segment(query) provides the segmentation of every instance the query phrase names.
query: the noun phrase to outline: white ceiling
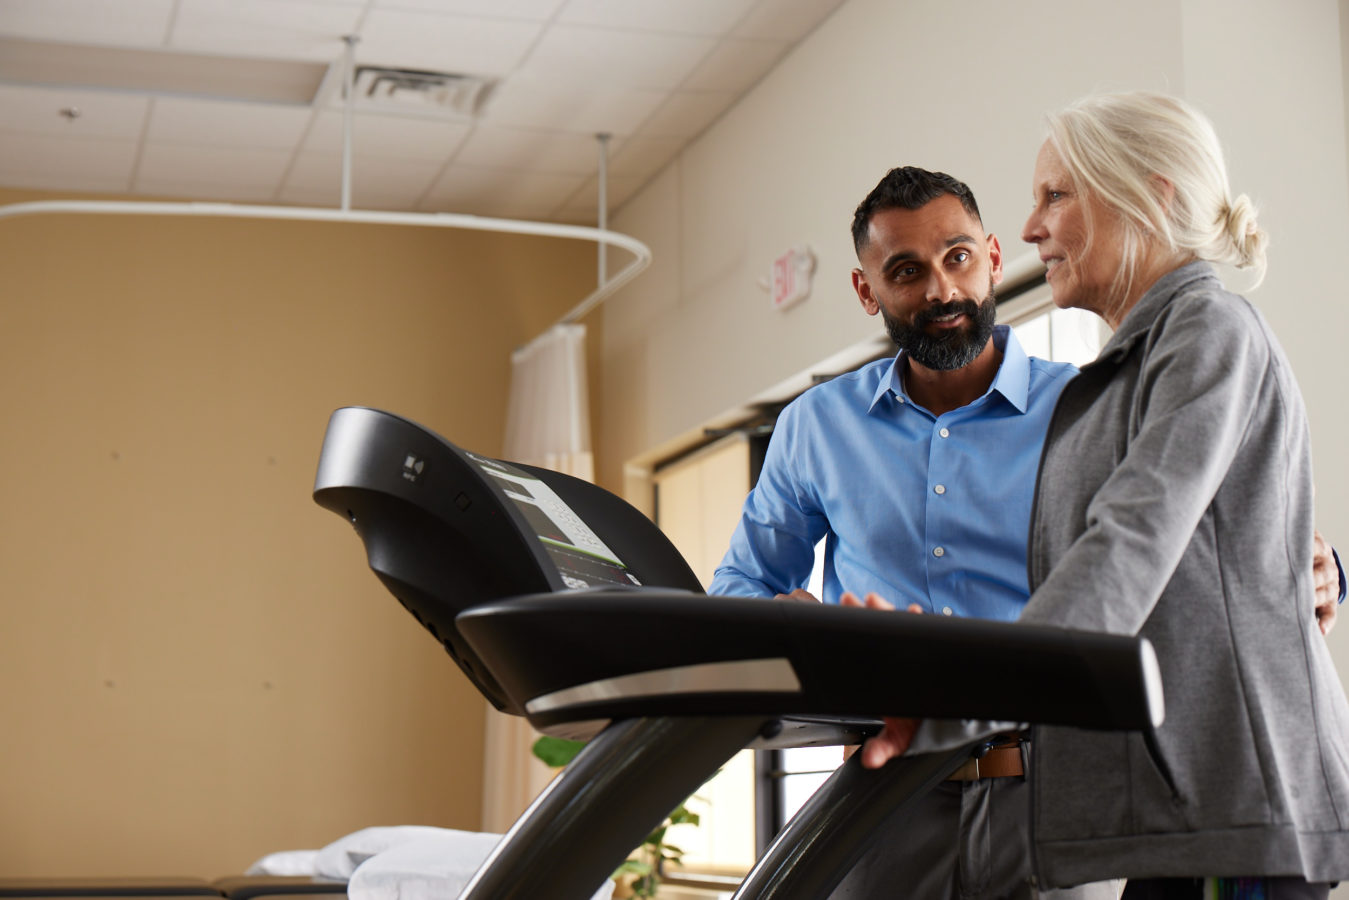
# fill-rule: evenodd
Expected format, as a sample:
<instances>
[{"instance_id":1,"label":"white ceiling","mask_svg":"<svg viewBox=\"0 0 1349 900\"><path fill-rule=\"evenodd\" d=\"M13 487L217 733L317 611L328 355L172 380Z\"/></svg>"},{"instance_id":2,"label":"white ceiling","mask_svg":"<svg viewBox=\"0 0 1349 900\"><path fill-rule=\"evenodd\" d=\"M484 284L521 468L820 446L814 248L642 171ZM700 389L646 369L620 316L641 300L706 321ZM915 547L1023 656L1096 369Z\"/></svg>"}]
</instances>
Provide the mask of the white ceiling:
<instances>
[{"instance_id":1,"label":"white ceiling","mask_svg":"<svg viewBox=\"0 0 1349 900\"><path fill-rule=\"evenodd\" d=\"M493 216L593 223L597 214L598 132L609 132L607 194L610 211L622 204L838 6L843 0L0 0L0 39L49 62L41 75L0 69L0 186L87 194L110 193L238 202L336 206L340 204L344 118L344 35L356 35L356 65L466 73L498 80L475 115L396 105L353 105L351 201L353 208L459 212ZM247 57L249 73L273 71L251 60L300 61L328 66L311 102L267 103L89 85L80 58L95 59L106 48L141 51L161 61L173 50L187 68L207 66L211 57ZM79 45L71 55L27 41Z\"/></svg>"}]
</instances>

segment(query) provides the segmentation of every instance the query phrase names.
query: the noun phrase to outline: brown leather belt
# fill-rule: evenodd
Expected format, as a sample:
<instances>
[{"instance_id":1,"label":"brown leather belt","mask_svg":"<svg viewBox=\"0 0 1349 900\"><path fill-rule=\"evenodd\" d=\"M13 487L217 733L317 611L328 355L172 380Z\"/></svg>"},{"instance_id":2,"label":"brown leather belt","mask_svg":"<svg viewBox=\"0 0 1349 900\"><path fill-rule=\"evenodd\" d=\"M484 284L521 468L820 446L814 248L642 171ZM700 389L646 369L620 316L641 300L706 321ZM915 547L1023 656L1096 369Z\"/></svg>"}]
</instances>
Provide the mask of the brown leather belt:
<instances>
[{"instance_id":1,"label":"brown leather belt","mask_svg":"<svg viewBox=\"0 0 1349 900\"><path fill-rule=\"evenodd\" d=\"M1019 742L1007 745L1001 745L990 748L983 757L970 759L947 778L951 781L970 781L988 778L1020 776L1024 775L1022 751Z\"/></svg>"}]
</instances>

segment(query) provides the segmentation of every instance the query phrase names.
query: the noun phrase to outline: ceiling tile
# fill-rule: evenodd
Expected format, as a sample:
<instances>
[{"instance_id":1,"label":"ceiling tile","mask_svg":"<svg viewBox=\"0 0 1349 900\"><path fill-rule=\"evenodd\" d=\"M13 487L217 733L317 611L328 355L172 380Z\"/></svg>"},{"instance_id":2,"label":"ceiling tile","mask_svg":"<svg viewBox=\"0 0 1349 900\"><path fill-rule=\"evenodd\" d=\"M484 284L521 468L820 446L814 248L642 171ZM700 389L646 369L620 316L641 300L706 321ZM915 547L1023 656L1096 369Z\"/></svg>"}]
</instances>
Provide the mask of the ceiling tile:
<instances>
[{"instance_id":1,"label":"ceiling tile","mask_svg":"<svg viewBox=\"0 0 1349 900\"><path fill-rule=\"evenodd\" d=\"M428 161L357 159L352 164L351 183L352 207L357 208L398 209L412 210L442 170L440 164ZM341 198L341 156L336 154L307 152L297 158L279 195L284 202L339 207Z\"/></svg>"},{"instance_id":2,"label":"ceiling tile","mask_svg":"<svg viewBox=\"0 0 1349 900\"><path fill-rule=\"evenodd\" d=\"M167 98L159 98L154 101L146 136L148 141L184 144L203 144L212 146L293 149L302 137L314 114L311 109L265 104Z\"/></svg>"},{"instance_id":3,"label":"ceiling tile","mask_svg":"<svg viewBox=\"0 0 1349 900\"><path fill-rule=\"evenodd\" d=\"M803 38L833 12L844 0L760 0L759 4L737 25L733 32L734 36L752 39L781 40L794 43Z\"/></svg>"},{"instance_id":4,"label":"ceiling tile","mask_svg":"<svg viewBox=\"0 0 1349 900\"><path fill-rule=\"evenodd\" d=\"M660 91L598 86L583 89L521 74L507 80L489 97L481 118L490 124L548 129L587 134L604 132L616 135L630 134L662 104L668 94Z\"/></svg>"},{"instance_id":5,"label":"ceiling tile","mask_svg":"<svg viewBox=\"0 0 1349 900\"><path fill-rule=\"evenodd\" d=\"M744 92L762 78L788 50L788 43L780 41L729 39L719 44L715 49L680 86L680 90Z\"/></svg>"},{"instance_id":6,"label":"ceiling tile","mask_svg":"<svg viewBox=\"0 0 1349 900\"><path fill-rule=\"evenodd\" d=\"M313 61L333 61L341 58L346 48L341 36L353 32L358 22L361 7L308 0L180 0L169 45L175 48L225 54Z\"/></svg>"},{"instance_id":7,"label":"ceiling tile","mask_svg":"<svg viewBox=\"0 0 1349 900\"><path fill-rule=\"evenodd\" d=\"M108 138L80 139L0 132L0 184L12 187L24 187L66 190L125 191L129 187L138 145L133 141Z\"/></svg>"},{"instance_id":8,"label":"ceiling tile","mask_svg":"<svg viewBox=\"0 0 1349 900\"><path fill-rule=\"evenodd\" d=\"M456 166L446 172L423 201L422 208L436 211L463 212L512 218L542 219L575 192L584 181L584 177L524 172L516 170Z\"/></svg>"},{"instance_id":9,"label":"ceiling tile","mask_svg":"<svg viewBox=\"0 0 1349 900\"><path fill-rule=\"evenodd\" d=\"M198 183L208 186L238 185L276 188L290 161L291 153L285 150L233 148L148 142L144 147L137 173L135 189L145 191L144 185L152 183L183 185Z\"/></svg>"},{"instance_id":10,"label":"ceiling tile","mask_svg":"<svg viewBox=\"0 0 1349 900\"><path fill-rule=\"evenodd\" d=\"M599 143L594 136L563 132L505 128L482 125L475 130L455 156L455 163L473 166L520 168L541 172L578 175L587 175L597 171L599 163Z\"/></svg>"},{"instance_id":11,"label":"ceiling tile","mask_svg":"<svg viewBox=\"0 0 1349 900\"><path fill-rule=\"evenodd\" d=\"M614 155L608 167L608 174L614 178L633 177L646 180L666 166L687 143L686 139L638 134L628 139Z\"/></svg>"},{"instance_id":12,"label":"ceiling tile","mask_svg":"<svg viewBox=\"0 0 1349 900\"><path fill-rule=\"evenodd\" d=\"M150 103L148 98L105 92L6 86L0 85L0 130L76 138L103 137L137 139L143 130ZM78 116L72 119L60 115L62 109L78 110Z\"/></svg>"},{"instance_id":13,"label":"ceiling tile","mask_svg":"<svg viewBox=\"0 0 1349 900\"><path fill-rule=\"evenodd\" d=\"M451 14L542 21L549 21L566 0L373 0L372 6L379 8L431 11Z\"/></svg>"},{"instance_id":14,"label":"ceiling tile","mask_svg":"<svg viewBox=\"0 0 1349 900\"><path fill-rule=\"evenodd\" d=\"M183 181L137 178L137 193L155 197L179 198L186 201L261 204L270 204L274 199L275 191L274 186L248 183L233 183L226 181L204 183L199 180Z\"/></svg>"},{"instance_id":15,"label":"ceiling tile","mask_svg":"<svg viewBox=\"0 0 1349 900\"><path fill-rule=\"evenodd\" d=\"M629 0L569 0L557 20L566 23L700 35L720 35L735 26L755 4L755 0L644 0L640 3Z\"/></svg>"},{"instance_id":16,"label":"ceiling tile","mask_svg":"<svg viewBox=\"0 0 1349 900\"><path fill-rule=\"evenodd\" d=\"M0 4L0 33L18 37L71 42L126 45L147 47L160 45L165 39L176 0L119 0L115 2L91 3L87 0L3 0Z\"/></svg>"},{"instance_id":17,"label":"ceiling tile","mask_svg":"<svg viewBox=\"0 0 1349 900\"><path fill-rule=\"evenodd\" d=\"M688 138L695 136L708 126L737 99L738 95L732 92L679 92L671 95L655 114L643 124L642 130L645 134L661 136L678 136Z\"/></svg>"},{"instance_id":18,"label":"ceiling tile","mask_svg":"<svg viewBox=\"0 0 1349 900\"><path fill-rule=\"evenodd\" d=\"M467 121L457 120L449 121L419 117L405 117L358 112L353 114L352 129L352 158L374 157L384 159L429 160L445 162L463 142L472 127ZM323 112L317 116L304 144L304 150L340 155L343 149L344 115L339 112Z\"/></svg>"},{"instance_id":19,"label":"ceiling tile","mask_svg":"<svg viewBox=\"0 0 1349 900\"><path fill-rule=\"evenodd\" d=\"M515 69L538 37L542 26L530 21L447 15L416 11L375 8L366 18L356 53L357 61L362 64L484 75L502 75Z\"/></svg>"},{"instance_id":20,"label":"ceiling tile","mask_svg":"<svg viewBox=\"0 0 1349 900\"><path fill-rule=\"evenodd\" d=\"M672 89L680 84L716 46L713 38L634 31L617 32L607 29L573 26L556 26L547 30L522 69L533 76L576 86L602 84L629 88Z\"/></svg>"}]
</instances>

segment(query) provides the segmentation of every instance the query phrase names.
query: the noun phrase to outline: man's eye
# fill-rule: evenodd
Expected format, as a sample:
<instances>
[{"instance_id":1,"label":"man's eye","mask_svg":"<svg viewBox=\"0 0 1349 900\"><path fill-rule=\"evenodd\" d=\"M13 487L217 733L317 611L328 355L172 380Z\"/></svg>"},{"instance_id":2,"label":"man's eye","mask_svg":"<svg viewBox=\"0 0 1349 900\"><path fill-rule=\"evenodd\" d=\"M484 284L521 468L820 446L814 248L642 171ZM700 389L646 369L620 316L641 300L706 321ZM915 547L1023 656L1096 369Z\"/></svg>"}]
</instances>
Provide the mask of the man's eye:
<instances>
[{"instance_id":1,"label":"man's eye","mask_svg":"<svg viewBox=\"0 0 1349 900\"><path fill-rule=\"evenodd\" d=\"M963 263L967 261L972 257L969 251L963 250L955 252L952 256L952 261L959 263Z\"/></svg>"},{"instance_id":2,"label":"man's eye","mask_svg":"<svg viewBox=\"0 0 1349 900\"><path fill-rule=\"evenodd\" d=\"M914 276L917 272L917 268L913 266L905 266L896 270L895 275L898 278L908 278Z\"/></svg>"}]
</instances>

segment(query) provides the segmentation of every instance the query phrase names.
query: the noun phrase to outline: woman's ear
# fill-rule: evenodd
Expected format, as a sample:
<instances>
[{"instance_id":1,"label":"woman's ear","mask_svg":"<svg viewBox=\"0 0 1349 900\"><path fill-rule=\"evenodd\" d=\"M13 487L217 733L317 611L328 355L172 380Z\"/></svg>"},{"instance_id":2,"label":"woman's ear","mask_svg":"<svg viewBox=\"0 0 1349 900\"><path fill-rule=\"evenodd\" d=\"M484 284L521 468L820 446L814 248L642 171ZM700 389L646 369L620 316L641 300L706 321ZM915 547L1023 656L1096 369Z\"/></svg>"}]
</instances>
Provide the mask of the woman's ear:
<instances>
[{"instance_id":1,"label":"woman's ear","mask_svg":"<svg viewBox=\"0 0 1349 900\"><path fill-rule=\"evenodd\" d=\"M1175 195L1175 186L1170 180L1160 175L1154 174L1149 179L1152 188L1163 209L1169 212Z\"/></svg>"}]
</instances>

